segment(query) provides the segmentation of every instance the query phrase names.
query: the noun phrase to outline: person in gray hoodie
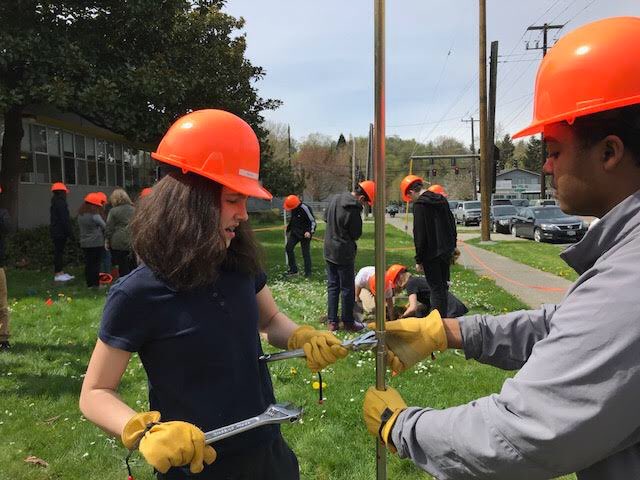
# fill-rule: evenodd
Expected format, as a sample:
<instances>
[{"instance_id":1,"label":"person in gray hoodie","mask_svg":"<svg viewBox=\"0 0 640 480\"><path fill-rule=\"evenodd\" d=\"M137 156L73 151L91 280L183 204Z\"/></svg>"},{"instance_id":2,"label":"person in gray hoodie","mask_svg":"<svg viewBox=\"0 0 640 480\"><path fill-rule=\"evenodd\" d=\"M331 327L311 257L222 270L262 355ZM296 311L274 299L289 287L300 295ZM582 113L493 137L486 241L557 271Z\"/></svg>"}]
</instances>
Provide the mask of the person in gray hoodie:
<instances>
[{"instance_id":1,"label":"person in gray hoodie","mask_svg":"<svg viewBox=\"0 0 640 480\"><path fill-rule=\"evenodd\" d=\"M331 197L325 214L326 228L324 239L324 256L327 266L328 318L328 330L333 331L339 330L338 305L340 296L342 301L341 319L346 330L355 331L361 330L364 326L361 322L357 322L353 315L355 300L355 260L357 248L356 242L362 234L362 222L361 213L363 204L373 205L375 194L375 183L368 180L360 183L353 192L344 192Z\"/></svg>"},{"instance_id":2,"label":"person in gray hoodie","mask_svg":"<svg viewBox=\"0 0 640 480\"><path fill-rule=\"evenodd\" d=\"M85 278L87 287L95 288L99 288L99 281L100 265L105 244L104 232L106 225L103 216L103 203L100 197L94 192L86 195L83 202L78 212L78 222L80 234L80 245L83 250L85 259Z\"/></svg>"},{"instance_id":3,"label":"person in gray hoodie","mask_svg":"<svg viewBox=\"0 0 640 480\"><path fill-rule=\"evenodd\" d=\"M636 289L640 282L640 58L640 17L622 17L602 20L585 25L561 38L542 61L536 83L533 123L513 137L543 132L548 154L543 170L552 177L560 208L567 213L601 218L600 222L586 233L582 240L566 249L560 256L580 275L559 304L543 305L539 309L498 315L474 315L442 320L436 310L426 317L388 322L386 337L391 367L399 372L431 354L432 350L463 349L466 357L507 370L520 370L504 382L501 391L456 407L443 409L408 407L395 389L369 390L365 396L364 417L370 434L380 437L388 447L441 480L460 479L550 479L576 471L579 480L623 480L640 478L640 300Z\"/></svg>"},{"instance_id":4,"label":"person in gray hoodie","mask_svg":"<svg viewBox=\"0 0 640 480\"><path fill-rule=\"evenodd\" d=\"M125 190L118 188L113 191L110 196L109 201L112 207L107 216L105 235L106 237L106 248L111 251L112 259L112 263L118 266L118 272L120 277L127 275L136 267L136 262L131 249L131 237L129 227L129 223L134 213L134 208L131 200Z\"/></svg>"}]
</instances>

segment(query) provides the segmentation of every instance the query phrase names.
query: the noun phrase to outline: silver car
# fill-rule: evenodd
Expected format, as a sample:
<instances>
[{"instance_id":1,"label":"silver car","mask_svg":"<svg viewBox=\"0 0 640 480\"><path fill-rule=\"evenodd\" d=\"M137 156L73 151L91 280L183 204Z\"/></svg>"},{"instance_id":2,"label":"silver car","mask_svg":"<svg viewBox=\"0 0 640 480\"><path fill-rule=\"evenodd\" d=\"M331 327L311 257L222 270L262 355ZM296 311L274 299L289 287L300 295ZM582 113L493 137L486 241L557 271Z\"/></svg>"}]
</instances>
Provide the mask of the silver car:
<instances>
[{"instance_id":1,"label":"silver car","mask_svg":"<svg viewBox=\"0 0 640 480\"><path fill-rule=\"evenodd\" d=\"M465 226L473 224L478 225L480 224L481 210L481 205L480 201L466 201L460 203L457 208L455 212L455 220L457 224L461 224Z\"/></svg>"}]
</instances>

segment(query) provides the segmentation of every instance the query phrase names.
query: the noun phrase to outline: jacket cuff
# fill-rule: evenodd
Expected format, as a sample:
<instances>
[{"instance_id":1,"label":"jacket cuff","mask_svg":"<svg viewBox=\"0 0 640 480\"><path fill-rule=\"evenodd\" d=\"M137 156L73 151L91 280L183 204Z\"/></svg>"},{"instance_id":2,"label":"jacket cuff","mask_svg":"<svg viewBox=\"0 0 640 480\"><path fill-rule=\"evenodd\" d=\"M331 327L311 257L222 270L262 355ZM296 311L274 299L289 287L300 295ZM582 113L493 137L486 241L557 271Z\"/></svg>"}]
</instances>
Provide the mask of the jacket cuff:
<instances>
[{"instance_id":1,"label":"jacket cuff","mask_svg":"<svg viewBox=\"0 0 640 480\"><path fill-rule=\"evenodd\" d=\"M466 359L479 359L482 353L482 333L480 327L481 315L474 315L472 316L467 316L459 317L458 320L461 332L463 347Z\"/></svg>"}]
</instances>

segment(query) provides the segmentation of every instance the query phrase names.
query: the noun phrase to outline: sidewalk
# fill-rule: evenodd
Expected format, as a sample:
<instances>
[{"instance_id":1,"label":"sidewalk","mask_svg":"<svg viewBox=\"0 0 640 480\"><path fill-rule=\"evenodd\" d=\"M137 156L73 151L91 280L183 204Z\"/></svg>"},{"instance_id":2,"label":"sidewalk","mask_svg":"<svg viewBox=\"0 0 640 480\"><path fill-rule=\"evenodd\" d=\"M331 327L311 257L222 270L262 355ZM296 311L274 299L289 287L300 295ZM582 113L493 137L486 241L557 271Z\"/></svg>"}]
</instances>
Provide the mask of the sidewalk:
<instances>
[{"instance_id":1,"label":"sidewalk","mask_svg":"<svg viewBox=\"0 0 640 480\"><path fill-rule=\"evenodd\" d=\"M538 308L543 303L559 303L572 282L556 276L517 262L505 257L465 243L465 241L480 235L476 233L465 233L463 229L459 229L458 240L461 255L458 263L466 268L472 269L479 275L486 276L494 279L497 285L512 295L518 298L531 308ZM404 218L387 216L385 221L389 224L405 232ZM492 238L506 240L513 240L508 235L492 234ZM412 227L411 222L408 227L408 234L412 235Z\"/></svg>"}]
</instances>

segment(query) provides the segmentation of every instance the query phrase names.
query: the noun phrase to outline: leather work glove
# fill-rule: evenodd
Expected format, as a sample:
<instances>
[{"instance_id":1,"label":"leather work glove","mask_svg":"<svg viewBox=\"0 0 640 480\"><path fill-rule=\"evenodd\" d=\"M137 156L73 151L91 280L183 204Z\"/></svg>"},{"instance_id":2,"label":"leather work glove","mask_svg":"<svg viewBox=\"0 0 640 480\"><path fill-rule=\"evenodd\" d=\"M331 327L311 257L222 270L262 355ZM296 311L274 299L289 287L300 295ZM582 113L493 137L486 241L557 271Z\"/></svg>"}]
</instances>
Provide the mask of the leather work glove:
<instances>
[{"instance_id":1,"label":"leather work glove","mask_svg":"<svg viewBox=\"0 0 640 480\"><path fill-rule=\"evenodd\" d=\"M204 433L198 428L192 424L180 421L160 422L160 413L156 411L138 413L131 418L125 426L121 437L123 445L130 450L138 449L148 463L161 473L166 473L170 467L177 467L189 465L191 473L200 473L204 468L203 462L209 465L215 461L217 455L215 450L210 446L206 445Z\"/></svg>"},{"instance_id":2,"label":"leather work glove","mask_svg":"<svg viewBox=\"0 0 640 480\"><path fill-rule=\"evenodd\" d=\"M293 332L288 340L288 350L303 348L305 354L308 368L314 372L318 372L328 365L333 363L339 359L347 356L348 352L341 344L341 341L331 332L317 330L307 324L299 327Z\"/></svg>"},{"instance_id":3,"label":"leather work glove","mask_svg":"<svg viewBox=\"0 0 640 480\"><path fill-rule=\"evenodd\" d=\"M385 335L388 352L387 361L392 370L399 373L404 371L428 356L435 351L444 351L447 347L447 340L441 316L437 310L433 310L428 316L421 318L414 317L385 322ZM375 324L371 323L368 328L375 328Z\"/></svg>"},{"instance_id":4,"label":"leather work glove","mask_svg":"<svg viewBox=\"0 0 640 480\"><path fill-rule=\"evenodd\" d=\"M363 414L365 423L369 432L372 436L380 438L387 448L395 454L397 450L390 440L390 435L396 420L399 415L407 406L397 390L390 387L385 391L380 391L373 387L369 387L365 395L363 407Z\"/></svg>"}]
</instances>

